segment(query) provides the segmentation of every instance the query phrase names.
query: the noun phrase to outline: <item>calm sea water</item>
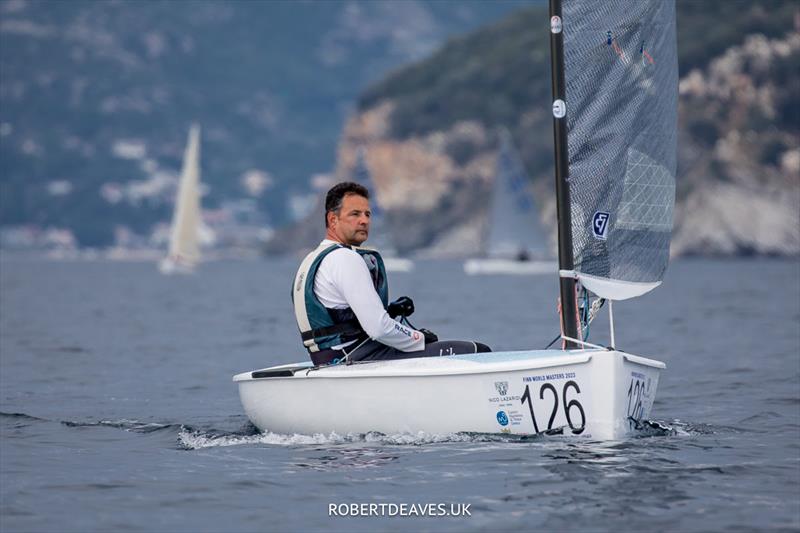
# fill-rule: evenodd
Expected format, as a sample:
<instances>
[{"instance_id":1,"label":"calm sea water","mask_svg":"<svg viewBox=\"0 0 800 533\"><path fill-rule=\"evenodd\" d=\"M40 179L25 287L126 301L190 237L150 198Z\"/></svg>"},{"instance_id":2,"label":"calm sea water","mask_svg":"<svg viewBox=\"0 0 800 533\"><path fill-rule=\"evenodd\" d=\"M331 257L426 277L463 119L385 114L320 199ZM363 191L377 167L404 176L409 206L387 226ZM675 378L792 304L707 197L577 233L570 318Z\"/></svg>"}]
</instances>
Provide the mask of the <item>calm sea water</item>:
<instances>
[{"instance_id":1,"label":"calm sea water","mask_svg":"<svg viewBox=\"0 0 800 533\"><path fill-rule=\"evenodd\" d=\"M304 359L289 304L289 286L295 262L224 262L204 264L194 277L162 277L152 264L93 262L48 262L3 254L0 271L0 530L5 531L91 531L124 530L207 531L317 530L739 530L800 528L800 262L780 260L688 260L673 262L663 287L644 297L614 306L619 347L667 362L652 415L672 431L615 442L589 442L550 437L525 441L470 435L307 436L258 434L243 414L231 376L242 371ZM557 332L554 277L466 277L459 263L426 262L412 273L390 275L392 295L412 295L417 305L414 323L450 338L477 338L498 349L542 348ZM329 503L468 504L471 516L341 518L327 516ZM593 324L592 341L607 340L605 317Z\"/></svg>"}]
</instances>

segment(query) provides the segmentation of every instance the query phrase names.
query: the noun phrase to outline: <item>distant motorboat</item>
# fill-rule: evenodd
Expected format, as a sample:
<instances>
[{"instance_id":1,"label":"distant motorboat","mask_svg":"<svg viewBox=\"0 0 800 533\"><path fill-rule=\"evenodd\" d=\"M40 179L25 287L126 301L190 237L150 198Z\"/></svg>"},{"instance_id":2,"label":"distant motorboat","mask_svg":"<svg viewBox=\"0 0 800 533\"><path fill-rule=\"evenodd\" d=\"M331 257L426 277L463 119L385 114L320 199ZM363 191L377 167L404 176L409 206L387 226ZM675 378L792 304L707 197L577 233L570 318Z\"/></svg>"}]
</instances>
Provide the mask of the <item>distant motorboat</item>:
<instances>
[{"instance_id":1,"label":"distant motorboat","mask_svg":"<svg viewBox=\"0 0 800 533\"><path fill-rule=\"evenodd\" d=\"M500 147L498 155L489 216L488 229L484 238L484 246L486 257L468 259L464 264L464 272L470 275L487 274L510 274L525 275L548 274L556 272L558 268L557 262L548 254L546 234L539 221L533 198L528 188L528 180L521 160L513 145L510 134L504 130L500 134Z\"/></svg>"},{"instance_id":2,"label":"distant motorboat","mask_svg":"<svg viewBox=\"0 0 800 533\"><path fill-rule=\"evenodd\" d=\"M411 272L414 268L414 263L412 260L405 258L391 256L389 257L383 257L384 265L388 272Z\"/></svg>"},{"instance_id":3,"label":"distant motorboat","mask_svg":"<svg viewBox=\"0 0 800 533\"><path fill-rule=\"evenodd\" d=\"M557 270L557 264L555 261L535 260L507 259L499 258L487 258L483 259L469 259L465 261L463 267L466 274L471 275L492 274L505 275L528 275L551 274Z\"/></svg>"},{"instance_id":4,"label":"distant motorboat","mask_svg":"<svg viewBox=\"0 0 800 533\"><path fill-rule=\"evenodd\" d=\"M201 218L199 185L200 179L200 126L194 123L190 129L186 148L184 154L183 163L173 215L168 254L159 264L160 271L165 274L187 274L193 272L196 265L200 260L200 254L198 241Z\"/></svg>"}]
</instances>

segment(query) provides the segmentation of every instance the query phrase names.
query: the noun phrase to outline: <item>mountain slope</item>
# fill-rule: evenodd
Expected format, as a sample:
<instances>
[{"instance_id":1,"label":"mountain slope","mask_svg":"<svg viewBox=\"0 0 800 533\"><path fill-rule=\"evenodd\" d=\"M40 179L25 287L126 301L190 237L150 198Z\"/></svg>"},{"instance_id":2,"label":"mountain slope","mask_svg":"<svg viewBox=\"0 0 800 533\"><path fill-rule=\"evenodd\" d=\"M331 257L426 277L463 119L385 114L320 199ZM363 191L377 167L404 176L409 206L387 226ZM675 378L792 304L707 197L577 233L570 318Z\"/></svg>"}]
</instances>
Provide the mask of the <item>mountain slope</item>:
<instances>
[{"instance_id":1,"label":"mountain slope","mask_svg":"<svg viewBox=\"0 0 800 533\"><path fill-rule=\"evenodd\" d=\"M308 179L333 167L337 137L361 87L398 65L423 58L452 35L496 19L530 1L472 2L422 0L398 2L302 1L223 2L211 0L94 1L2 0L0 4L0 225L31 224L69 227L84 245L108 245L114 225L127 226L146 234L155 222L168 220L175 179L189 123L197 120L203 127L203 182L210 188L203 204L212 208L224 200L249 195L242 182L247 175L259 175L273 190L256 198L261 209L271 214L273 224L285 221L287 195L308 189Z\"/></svg>"}]
</instances>

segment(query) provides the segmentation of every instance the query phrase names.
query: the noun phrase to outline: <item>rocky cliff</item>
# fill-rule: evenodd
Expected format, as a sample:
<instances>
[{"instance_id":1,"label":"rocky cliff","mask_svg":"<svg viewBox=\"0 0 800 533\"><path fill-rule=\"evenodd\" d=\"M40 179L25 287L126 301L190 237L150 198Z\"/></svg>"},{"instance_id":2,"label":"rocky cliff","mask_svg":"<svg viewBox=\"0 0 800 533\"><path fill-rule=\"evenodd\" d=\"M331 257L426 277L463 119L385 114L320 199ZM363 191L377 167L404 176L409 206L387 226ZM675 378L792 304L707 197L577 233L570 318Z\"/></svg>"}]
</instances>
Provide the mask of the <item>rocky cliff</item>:
<instances>
[{"instance_id":1,"label":"rocky cliff","mask_svg":"<svg viewBox=\"0 0 800 533\"><path fill-rule=\"evenodd\" d=\"M800 33L793 31L782 38L769 39L760 34L747 36L741 46L733 46L703 69L694 69L680 81L680 121L682 125L680 149L680 202L676 209L673 251L680 254L781 254L797 255L800 251L800 124L800 75Z\"/></svg>"}]
</instances>

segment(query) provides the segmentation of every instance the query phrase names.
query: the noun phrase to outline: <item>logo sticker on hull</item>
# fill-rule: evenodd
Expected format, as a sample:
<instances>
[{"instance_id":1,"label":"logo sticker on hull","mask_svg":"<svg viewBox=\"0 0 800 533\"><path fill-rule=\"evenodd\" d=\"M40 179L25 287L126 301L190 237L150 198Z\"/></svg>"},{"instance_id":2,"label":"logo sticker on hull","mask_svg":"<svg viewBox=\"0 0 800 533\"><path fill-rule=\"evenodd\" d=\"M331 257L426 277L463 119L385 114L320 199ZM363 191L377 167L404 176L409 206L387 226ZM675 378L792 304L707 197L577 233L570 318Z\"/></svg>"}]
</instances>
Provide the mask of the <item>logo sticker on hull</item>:
<instances>
[{"instance_id":1,"label":"logo sticker on hull","mask_svg":"<svg viewBox=\"0 0 800 533\"><path fill-rule=\"evenodd\" d=\"M514 383L507 380L500 381L486 380L485 387L487 405L491 417L497 422L498 426L492 427L490 431L496 431L498 428L501 432L510 433L527 433L523 428L525 422L525 414L520 407L519 402L520 398L519 393L515 389Z\"/></svg>"},{"instance_id":2,"label":"logo sticker on hull","mask_svg":"<svg viewBox=\"0 0 800 533\"><path fill-rule=\"evenodd\" d=\"M509 421L508 417L504 411L498 411L496 415L497 420L500 425L504 426L508 425Z\"/></svg>"}]
</instances>

